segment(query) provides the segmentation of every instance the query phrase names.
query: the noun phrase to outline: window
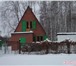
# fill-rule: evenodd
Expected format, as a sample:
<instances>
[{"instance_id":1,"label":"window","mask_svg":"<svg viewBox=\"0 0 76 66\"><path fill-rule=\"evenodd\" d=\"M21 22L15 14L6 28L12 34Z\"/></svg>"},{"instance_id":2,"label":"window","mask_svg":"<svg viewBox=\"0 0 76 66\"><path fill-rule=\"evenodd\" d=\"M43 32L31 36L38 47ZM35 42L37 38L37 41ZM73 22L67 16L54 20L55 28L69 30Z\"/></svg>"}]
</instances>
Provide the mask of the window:
<instances>
[{"instance_id":1,"label":"window","mask_svg":"<svg viewBox=\"0 0 76 66\"><path fill-rule=\"evenodd\" d=\"M40 41L40 36L37 36L37 41Z\"/></svg>"},{"instance_id":2,"label":"window","mask_svg":"<svg viewBox=\"0 0 76 66\"><path fill-rule=\"evenodd\" d=\"M42 37L41 35L40 40L43 41L43 36Z\"/></svg>"},{"instance_id":3,"label":"window","mask_svg":"<svg viewBox=\"0 0 76 66\"><path fill-rule=\"evenodd\" d=\"M32 29L32 21L30 21L30 29Z\"/></svg>"},{"instance_id":4,"label":"window","mask_svg":"<svg viewBox=\"0 0 76 66\"><path fill-rule=\"evenodd\" d=\"M34 29L32 30L36 29L36 21L30 21L30 23L25 20L22 20L22 32L23 32L27 31L25 30L29 28L29 29ZM31 27L29 27L29 26L30 26Z\"/></svg>"},{"instance_id":5,"label":"window","mask_svg":"<svg viewBox=\"0 0 76 66\"><path fill-rule=\"evenodd\" d=\"M37 41L43 41L43 36L37 36Z\"/></svg>"},{"instance_id":6,"label":"window","mask_svg":"<svg viewBox=\"0 0 76 66\"><path fill-rule=\"evenodd\" d=\"M34 36L33 39L33 41L43 41L44 40L44 36Z\"/></svg>"}]
</instances>

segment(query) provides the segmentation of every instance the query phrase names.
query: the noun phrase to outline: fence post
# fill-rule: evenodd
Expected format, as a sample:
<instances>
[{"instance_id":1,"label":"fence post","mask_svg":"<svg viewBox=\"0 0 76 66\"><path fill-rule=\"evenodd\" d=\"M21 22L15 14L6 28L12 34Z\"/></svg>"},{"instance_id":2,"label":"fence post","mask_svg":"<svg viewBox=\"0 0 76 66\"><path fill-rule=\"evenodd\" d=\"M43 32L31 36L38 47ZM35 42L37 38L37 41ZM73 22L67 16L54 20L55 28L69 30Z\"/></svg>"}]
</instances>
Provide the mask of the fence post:
<instances>
[{"instance_id":1,"label":"fence post","mask_svg":"<svg viewBox=\"0 0 76 66\"><path fill-rule=\"evenodd\" d=\"M70 54L71 53L70 50L70 43L67 39L66 43L67 47L67 53Z\"/></svg>"},{"instance_id":2,"label":"fence post","mask_svg":"<svg viewBox=\"0 0 76 66\"><path fill-rule=\"evenodd\" d=\"M20 39L19 42L19 54L21 54L21 48Z\"/></svg>"},{"instance_id":3,"label":"fence post","mask_svg":"<svg viewBox=\"0 0 76 66\"><path fill-rule=\"evenodd\" d=\"M46 50L45 54L48 54L49 52L48 41L45 42L46 46Z\"/></svg>"}]
</instances>

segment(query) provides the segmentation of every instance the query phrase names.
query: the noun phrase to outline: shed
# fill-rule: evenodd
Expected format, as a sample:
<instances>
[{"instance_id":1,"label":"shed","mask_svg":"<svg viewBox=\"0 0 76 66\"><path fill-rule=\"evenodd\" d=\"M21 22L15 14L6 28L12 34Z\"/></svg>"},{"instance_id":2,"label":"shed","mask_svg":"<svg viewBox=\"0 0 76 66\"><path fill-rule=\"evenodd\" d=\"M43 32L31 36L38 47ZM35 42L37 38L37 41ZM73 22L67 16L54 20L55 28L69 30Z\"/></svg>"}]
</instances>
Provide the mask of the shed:
<instances>
[{"instance_id":1,"label":"shed","mask_svg":"<svg viewBox=\"0 0 76 66\"><path fill-rule=\"evenodd\" d=\"M58 42L63 41L67 39L72 41L76 41L76 32L61 32L57 33L57 40L60 41Z\"/></svg>"}]
</instances>

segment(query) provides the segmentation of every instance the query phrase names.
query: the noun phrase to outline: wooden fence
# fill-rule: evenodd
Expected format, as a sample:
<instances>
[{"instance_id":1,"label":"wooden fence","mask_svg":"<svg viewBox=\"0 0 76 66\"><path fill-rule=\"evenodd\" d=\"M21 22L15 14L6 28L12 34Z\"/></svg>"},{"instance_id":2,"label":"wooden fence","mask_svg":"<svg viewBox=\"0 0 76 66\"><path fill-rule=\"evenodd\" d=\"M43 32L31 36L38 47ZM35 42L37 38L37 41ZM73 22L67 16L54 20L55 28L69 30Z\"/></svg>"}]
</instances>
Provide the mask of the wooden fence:
<instances>
[{"instance_id":1,"label":"wooden fence","mask_svg":"<svg viewBox=\"0 0 76 66\"><path fill-rule=\"evenodd\" d=\"M76 42L71 41L67 40L60 42L48 42L48 41L37 43L25 44L25 46L21 48L21 50L23 53L27 52L31 53L32 52L41 52L45 54L52 53L56 53L54 54L61 53L66 53L67 54L76 53Z\"/></svg>"}]
</instances>

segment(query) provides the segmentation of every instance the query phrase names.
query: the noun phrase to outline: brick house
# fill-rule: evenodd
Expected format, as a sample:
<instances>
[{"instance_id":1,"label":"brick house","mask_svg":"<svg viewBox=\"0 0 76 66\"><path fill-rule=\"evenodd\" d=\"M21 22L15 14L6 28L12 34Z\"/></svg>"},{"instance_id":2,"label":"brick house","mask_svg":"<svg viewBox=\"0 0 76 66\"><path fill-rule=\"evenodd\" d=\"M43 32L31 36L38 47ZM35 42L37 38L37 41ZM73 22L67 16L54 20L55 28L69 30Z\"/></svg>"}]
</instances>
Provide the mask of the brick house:
<instances>
[{"instance_id":1,"label":"brick house","mask_svg":"<svg viewBox=\"0 0 76 66\"><path fill-rule=\"evenodd\" d=\"M38 41L39 42L45 40L46 38L47 37L45 32L42 26L41 25L32 11L32 9L28 6L25 12L24 13L24 14L19 22L19 23L16 28L14 32L14 33L11 34L11 37L8 42L9 43L7 44L12 46L12 50L18 50L19 48L19 42L22 46L23 45L27 43L37 42Z\"/></svg>"}]
</instances>

